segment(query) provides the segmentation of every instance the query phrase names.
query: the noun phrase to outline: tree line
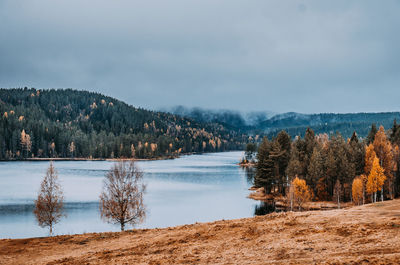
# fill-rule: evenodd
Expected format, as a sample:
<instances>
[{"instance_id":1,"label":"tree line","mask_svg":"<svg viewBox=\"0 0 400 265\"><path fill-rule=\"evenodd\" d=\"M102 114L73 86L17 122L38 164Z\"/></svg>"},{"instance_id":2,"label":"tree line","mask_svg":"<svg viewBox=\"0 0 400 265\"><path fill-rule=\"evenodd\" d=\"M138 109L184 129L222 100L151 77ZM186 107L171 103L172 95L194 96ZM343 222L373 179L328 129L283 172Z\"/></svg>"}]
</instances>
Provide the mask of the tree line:
<instances>
[{"instance_id":1,"label":"tree line","mask_svg":"<svg viewBox=\"0 0 400 265\"><path fill-rule=\"evenodd\" d=\"M361 140L354 131L351 138L345 139L338 133L334 135L320 134L316 135L312 129L308 128L303 138L299 137L292 139L286 131L281 131L275 138L269 139L266 136L258 147L256 158L256 170L254 181L255 187L264 187L265 193L270 194L288 196L297 189L303 190L301 193L314 200L319 201L333 200L338 203L342 202L353 201L358 204L368 201L376 202L379 195L381 200L393 198L400 195L400 172L399 168L400 158L399 146L400 142L400 126L394 121L392 128L385 132L383 125L379 129L373 124L367 137ZM250 147L246 154L250 159L254 148Z\"/></svg>"},{"instance_id":2,"label":"tree line","mask_svg":"<svg viewBox=\"0 0 400 265\"><path fill-rule=\"evenodd\" d=\"M239 130L230 129L219 123L205 123L164 112L156 112L134 107L113 98L97 93L69 89L61 90L42 90L23 88L25 89L0 89L0 160L35 158L152 158L166 156L175 156L181 153L210 152L242 149L248 137Z\"/></svg>"}]
</instances>

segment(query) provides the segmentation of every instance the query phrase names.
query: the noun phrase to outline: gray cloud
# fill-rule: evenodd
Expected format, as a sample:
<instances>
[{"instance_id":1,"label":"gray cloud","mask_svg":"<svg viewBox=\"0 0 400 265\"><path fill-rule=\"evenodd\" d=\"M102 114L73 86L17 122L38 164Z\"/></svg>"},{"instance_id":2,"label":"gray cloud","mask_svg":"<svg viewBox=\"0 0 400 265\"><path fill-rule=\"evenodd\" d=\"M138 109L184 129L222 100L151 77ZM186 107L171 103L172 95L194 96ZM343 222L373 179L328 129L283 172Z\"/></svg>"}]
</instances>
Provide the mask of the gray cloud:
<instances>
[{"instance_id":1,"label":"gray cloud","mask_svg":"<svg viewBox=\"0 0 400 265\"><path fill-rule=\"evenodd\" d=\"M56 0L0 0L0 87L31 86L41 88L55 88L68 87L98 91L121 99L131 104L154 109L174 105L179 105L246 110L269 110L277 112L295 111L302 112L342 112L399 110L397 99L400 95L400 54L398 50L400 42L400 2L388 0L384 2L370 1L299 1L171 0L167 1L101 0Z\"/></svg>"}]
</instances>

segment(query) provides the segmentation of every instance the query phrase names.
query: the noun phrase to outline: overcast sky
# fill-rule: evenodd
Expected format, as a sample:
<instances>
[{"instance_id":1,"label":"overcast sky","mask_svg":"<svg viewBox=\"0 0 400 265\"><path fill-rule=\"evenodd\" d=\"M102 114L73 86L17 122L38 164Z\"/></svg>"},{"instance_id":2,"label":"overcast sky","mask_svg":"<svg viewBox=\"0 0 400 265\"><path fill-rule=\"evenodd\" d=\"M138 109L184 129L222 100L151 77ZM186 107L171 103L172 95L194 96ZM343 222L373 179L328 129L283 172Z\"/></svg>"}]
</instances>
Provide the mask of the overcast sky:
<instances>
[{"instance_id":1,"label":"overcast sky","mask_svg":"<svg viewBox=\"0 0 400 265\"><path fill-rule=\"evenodd\" d=\"M244 111L267 110L277 112L293 111L306 113L327 112L400 111L400 1L337 0L333 1L245 0L240 1L230 0L139 0L0 0L0 87L72 88L96 91L115 97L133 105L153 109L177 105L194 106L216 109L223 108Z\"/></svg>"}]
</instances>

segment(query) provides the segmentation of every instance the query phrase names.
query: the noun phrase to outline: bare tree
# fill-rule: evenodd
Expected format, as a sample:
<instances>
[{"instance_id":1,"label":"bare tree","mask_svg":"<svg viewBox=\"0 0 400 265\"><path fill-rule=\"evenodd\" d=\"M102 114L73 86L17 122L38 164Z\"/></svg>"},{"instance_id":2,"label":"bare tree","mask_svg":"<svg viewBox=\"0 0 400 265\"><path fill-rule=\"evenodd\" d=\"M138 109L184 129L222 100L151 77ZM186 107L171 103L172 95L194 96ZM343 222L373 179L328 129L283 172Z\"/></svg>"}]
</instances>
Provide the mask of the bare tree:
<instances>
[{"instance_id":1,"label":"bare tree","mask_svg":"<svg viewBox=\"0 0 400 265\"><path fill-rule=\"evenodd\" d=\"M44 227L49 227L50 236L53 234L53 226L60 221L61 217L64 215L63 212L64 201L63 192L59 183L57 173L53 165L53 162L50 162L50 165L43 180L41 184L39 193L37 199L35 203L34 213L38 222L39 226Z\"/></svg>"},{"instance_id":2,"label":"bare tree","mask_svg":"<svg viewBox=\"0 0 400 265\"><path fill-rule=\"evenodd\" d=\"M110 223L118 224L119 223L121 227L121 231L124 231L126 224L130 224L133 226L144 221L145 215L145 206L143 201L143 197L146 187L143 181L143 173L139 171L133 161L120 161L115 163L108 173L106 174L103 187L103 190L100 196L100 210L102 219Z\"/></svg>"}]
</instances>

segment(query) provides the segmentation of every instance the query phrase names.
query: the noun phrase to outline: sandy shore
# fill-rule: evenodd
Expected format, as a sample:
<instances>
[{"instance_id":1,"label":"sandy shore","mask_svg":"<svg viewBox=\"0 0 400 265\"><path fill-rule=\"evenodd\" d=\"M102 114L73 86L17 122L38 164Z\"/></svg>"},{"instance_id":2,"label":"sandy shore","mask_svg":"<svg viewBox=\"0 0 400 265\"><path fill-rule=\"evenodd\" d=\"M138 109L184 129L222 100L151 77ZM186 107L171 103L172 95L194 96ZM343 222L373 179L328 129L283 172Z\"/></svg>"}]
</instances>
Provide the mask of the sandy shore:
<instances>
[{"instance_id":1,"label":"sandy shore","mask_svg":"<svg viewBox=\"0 0 400 265\"><path fill-rule=\"evenodd\" d=\"M279 213L251 218L197 224L161 229L135 230L119 233L96 233L80 235L11 240L0 240L0 264L7 264L399 264L400 258L400 200L390 201L345 209L325 211Z\"/></svg>"}]
</instances>

